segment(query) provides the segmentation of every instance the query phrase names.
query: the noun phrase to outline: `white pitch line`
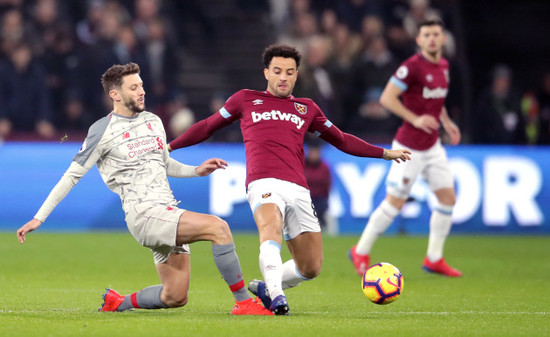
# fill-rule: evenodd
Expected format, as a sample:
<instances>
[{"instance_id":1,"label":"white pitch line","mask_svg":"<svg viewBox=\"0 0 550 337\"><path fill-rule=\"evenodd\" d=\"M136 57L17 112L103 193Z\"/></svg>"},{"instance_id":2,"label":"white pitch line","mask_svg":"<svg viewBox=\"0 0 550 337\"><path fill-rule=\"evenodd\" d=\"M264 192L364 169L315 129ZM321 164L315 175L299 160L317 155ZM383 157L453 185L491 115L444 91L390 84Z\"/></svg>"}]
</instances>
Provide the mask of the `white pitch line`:
<instances>
[{"instance_id":1,"label":"white pitch line","mask_svg":"<svg viewBox=\"0 0 550 337\"><path fill-rule=\"evenodd\" d=\"M532 312L528 311L514 312L502 312L480 311L468 311L446 312L397 312L365 312L366 315L420 315L455 315L459 314L464 315L471 315L475 314L486 315L539 315L550 315L550 312ZM318 314L329 313L327 312L302 311L302 313L309 314Z\"/></svg>"}]
</instances>

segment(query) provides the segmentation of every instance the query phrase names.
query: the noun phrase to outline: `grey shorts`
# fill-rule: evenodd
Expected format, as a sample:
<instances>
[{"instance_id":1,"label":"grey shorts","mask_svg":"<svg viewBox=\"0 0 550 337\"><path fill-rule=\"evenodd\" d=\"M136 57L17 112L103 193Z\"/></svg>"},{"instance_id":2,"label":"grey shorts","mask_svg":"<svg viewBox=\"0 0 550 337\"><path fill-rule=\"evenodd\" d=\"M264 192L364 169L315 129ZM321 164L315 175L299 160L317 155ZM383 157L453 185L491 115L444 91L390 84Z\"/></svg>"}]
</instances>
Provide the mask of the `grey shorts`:
<instances>
[{"instance_id":1,"label":"grey shorts","mask_svg":"<svg viewBox=\"0 0 550 337\"><path fill-rule=\"evenodd\" d=\"M188 244L184 244L179 246L176 245L177 229L180 216L186 211L175 206L157 205L146 204L145 203L135 205L129 208L126 213L126 221L129 231L140 244L151 249L155 263L165 263L171 253L183 253L190 254L190 249Z\"/></svg>"}]
</instances>

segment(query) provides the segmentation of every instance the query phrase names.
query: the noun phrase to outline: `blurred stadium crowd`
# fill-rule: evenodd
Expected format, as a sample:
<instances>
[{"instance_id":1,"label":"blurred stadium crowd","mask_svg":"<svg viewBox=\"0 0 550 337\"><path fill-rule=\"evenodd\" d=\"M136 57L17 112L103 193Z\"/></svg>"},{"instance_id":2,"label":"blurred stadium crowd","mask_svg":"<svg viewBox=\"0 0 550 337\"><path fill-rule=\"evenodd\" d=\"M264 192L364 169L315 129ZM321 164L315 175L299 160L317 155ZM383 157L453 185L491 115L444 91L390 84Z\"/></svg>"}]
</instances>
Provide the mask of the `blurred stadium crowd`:
<instances>
[{"instance_id":1,"label":"blurred stadium crowd","mask_svg":"<svg viewBox=\"0 0 550 337\"><path fill-rule=\"evenodd\" d=\"M200 26L203 39L213 44L219 43L216 23L210 14L222 0L92 0L84 1L38 0L0 0L0 140L54 140L65 134L72 140L82 140L89 126L113 107L102 91L99 81L101 74L112 64L133 61L140 65L147 95L147 110L157 113L165 123L171 139L177 136L196 120L204 117L204 111L196 112L189 100L184 83L186 72L182 65L182 49L188 54L184 20L192 20ZM258 0L226 0L223 8L233 8L236 21L261 17L257 24L269 27L270 37L263 43L282 42L296 46L305 55L294 96L311 97L335 123L344 129L375 143L389 143L400 121L377 102L387 81L401 62L414 53L417 22L435 16L441 17L447 23L448 33L445 56L451 62L451 86L446 105L451 116L463 129L465 143L490 144L550 144L550 72L540 74L539 85L529 88L519 88L514 81L514 70L504 64L495 64L486 88L467 99L468 69L464 61L464 38L454 35L457 17L449 0ZM213 90L208 113L217 110L228 96ZM225 133L222 140L236 140L238 136ZM251 62L257 62L260 51L250 57ZM248 88L263 90L264 86Z\"/></svg>"}]
</instances>

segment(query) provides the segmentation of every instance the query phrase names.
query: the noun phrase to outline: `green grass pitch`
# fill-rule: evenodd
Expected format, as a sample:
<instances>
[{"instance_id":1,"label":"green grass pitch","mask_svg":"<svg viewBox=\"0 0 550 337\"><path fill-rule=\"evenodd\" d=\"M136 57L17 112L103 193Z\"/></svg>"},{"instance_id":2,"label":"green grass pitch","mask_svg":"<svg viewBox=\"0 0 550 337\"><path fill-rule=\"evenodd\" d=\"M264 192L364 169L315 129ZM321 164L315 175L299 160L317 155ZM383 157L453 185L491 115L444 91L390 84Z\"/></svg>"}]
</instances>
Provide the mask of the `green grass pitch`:
<instances>
[{"instance_id":1,"label":"green grass pitch","mask_svg":"<svg viewBox=\"0 0 550 337\"><path fill-rule=\"evenodd\" d=\"M360 288L360 279L354 272L346 254L348 249L358 238L352 236L324 237L324 264L322 274L316 279L286 292L291 308L291 317L241 317L229 315L234 302L232 296L216 269L207 243L192 244L192 271L189 303L184 308L164 310L141 310L119 313L96 312L102 301L100 295L105 287L111 287L123 293L129 293L158 282L150 252L136 243L129 233L95 233L69 234L36 232L30 234L24 246L18 243L14 233L0 233L0 336L304 336L550 336L550 237L451 236L447 242L446 253L448 262L465 272L462 278L452 279L424 273L420 267L426 248L427 237L390 236L381 238L374 247L373 262L388 261L401 269L405 281L404 292L396 302L383 306L372 304L363 295ZM259 277L257 236L253 234L235 234L235 240L246 280ZM284 258L288 258L288 251L283 249Z\"/></svg>"}]
</instances>

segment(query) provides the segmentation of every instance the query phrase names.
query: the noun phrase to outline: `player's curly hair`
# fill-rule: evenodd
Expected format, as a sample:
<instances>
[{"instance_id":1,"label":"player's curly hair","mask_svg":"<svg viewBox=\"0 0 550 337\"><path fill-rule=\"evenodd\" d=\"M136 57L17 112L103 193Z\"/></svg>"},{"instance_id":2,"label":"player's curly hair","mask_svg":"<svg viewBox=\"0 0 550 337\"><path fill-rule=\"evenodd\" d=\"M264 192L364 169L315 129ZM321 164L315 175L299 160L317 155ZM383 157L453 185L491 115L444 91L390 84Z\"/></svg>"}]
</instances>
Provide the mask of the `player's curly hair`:
<instances>
[{"instance_id":1,"label":"player's curly hair","mask_svg":"<svg viewBox=\"0 0 550 337\"><path fill-rule=\"evenodd\" d=\"M265 48L264 53L263 51L262 57L265 68L269 68L270 63L274 57L292 58L295 60L297 68L299 67L302 56L301 55L296 48L283 44L274 44Z\"/></svg>"},{"instance_id":2,"label":"player's curly hair","mask_svg":"<svg viewBox=\"0 0 550 337\"><path fill-rule=\"evenodd\" d=\"M140 74L140 69L138 64L131 62L123 65L117 64L112 66L108 69L105 72L101 77L101 82L104 90L107 95L112 88L117 88L121 86L123 77L128 75L135 74Z\"/></svg>"}]
</instances>

